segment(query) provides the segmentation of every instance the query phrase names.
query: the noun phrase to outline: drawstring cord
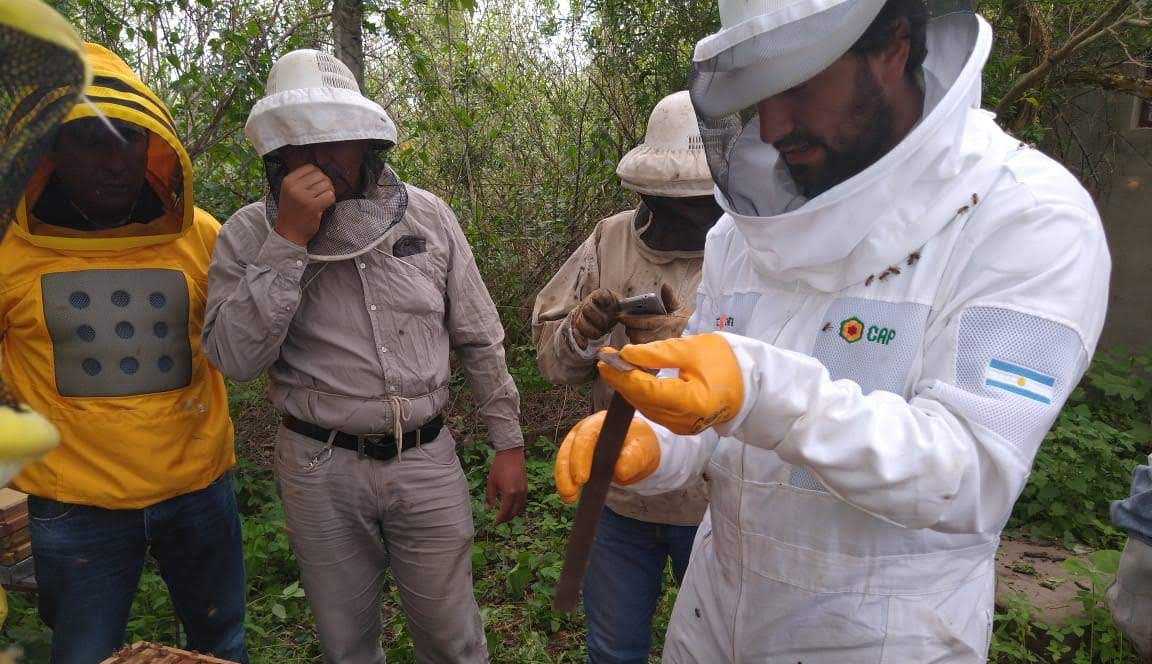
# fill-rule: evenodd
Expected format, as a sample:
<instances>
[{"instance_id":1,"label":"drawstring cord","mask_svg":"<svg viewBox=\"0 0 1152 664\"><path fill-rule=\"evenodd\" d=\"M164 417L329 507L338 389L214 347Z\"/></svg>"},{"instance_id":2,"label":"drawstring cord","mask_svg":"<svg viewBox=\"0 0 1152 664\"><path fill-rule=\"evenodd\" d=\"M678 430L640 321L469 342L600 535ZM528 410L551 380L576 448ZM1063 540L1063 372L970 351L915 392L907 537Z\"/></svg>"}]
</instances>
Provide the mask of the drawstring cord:
<instances>
[{"instance_id":1,"label":"drawstring cord","mask_svg":"<svg viewBox=\"0 0 1152 664\"><path fill-rule=\"evenodd\" d=\"M403 432L403 422L411 416L412 408L412 403L410 399L400 396L393 396L388 398L393 414L393 432L394 438L397 448L397 462L402 462Z\"/></svg>"}]
</instances>

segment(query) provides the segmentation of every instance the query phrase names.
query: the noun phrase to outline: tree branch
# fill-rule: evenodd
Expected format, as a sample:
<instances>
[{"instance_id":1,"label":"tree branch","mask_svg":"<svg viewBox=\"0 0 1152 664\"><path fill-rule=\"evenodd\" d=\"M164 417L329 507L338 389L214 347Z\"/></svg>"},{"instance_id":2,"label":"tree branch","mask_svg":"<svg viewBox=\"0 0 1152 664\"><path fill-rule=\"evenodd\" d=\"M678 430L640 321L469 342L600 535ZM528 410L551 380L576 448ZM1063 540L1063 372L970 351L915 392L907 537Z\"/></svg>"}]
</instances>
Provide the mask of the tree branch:
<instances>
[{"instance_id":1,"label":"tree branch","mask_svg":"<svg viewBox=\"0 0 1152 664\"><path fill-rule=\"evenodd\" d=\"M1106 90L1127 94L1146 99L1152 100L1152 79L1144 79L1090 69L1070 72L1064 79L1070 82L1093 85Z\"/></svg>"},{"instance_id":2,"label":"tree branch","mask_svg":"<svg viewBox=\"0 0 1152 664\"><path fill-rule=\"evenodd\" d=\"M223 99L219 102L211 120L187 150L190 160L194 161L201 153L213 144L213 135L219 127L231 103L239 91L241 83L237 82Z\"/></svg>"},{"instance_id":3,"label":"tree branch","mask_svg":"<svg viewBox=\"0 0 1152 664\"><path fill-rule=\"evenodd\" d=\"M1061 47L1051 53L1038 65L1018 78L1001 100L995 110L996 114L1001 117L1003 123L1011 119L1010 112L1012 108L1027 92L1041 83L1049 74L1054 67L1068 59L1085 45L1108 31L1131 8L1133 0L1115 0L1117 1L1086 28L1073 36Z\"/></svg>"}]
</instances>

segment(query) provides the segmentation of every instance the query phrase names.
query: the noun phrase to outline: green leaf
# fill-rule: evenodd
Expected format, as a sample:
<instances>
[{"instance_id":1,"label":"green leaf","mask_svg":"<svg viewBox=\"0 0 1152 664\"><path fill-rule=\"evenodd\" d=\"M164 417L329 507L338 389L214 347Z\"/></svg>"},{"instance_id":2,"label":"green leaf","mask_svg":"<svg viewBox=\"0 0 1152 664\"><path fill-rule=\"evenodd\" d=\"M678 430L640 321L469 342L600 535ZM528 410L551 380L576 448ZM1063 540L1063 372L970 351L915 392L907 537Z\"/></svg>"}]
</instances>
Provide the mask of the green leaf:
<instances>
[{"instance_id":1,"label":"green leaf","mask_svg":"<svg viewBox=\"0 0 1152 664\"><path fill-rule=\"evenodd\" d=\"M1073 575L1085 577L1090 575L1091 569L1086 563L1079 559L1075 558L1068 558L1061 562L1061 566Z\"/></svg>"},{"instance_id":2,"label":"green leaf","mask_svg":"<svg viewBox=\"0 0 1152 664\"><path fill-rule=\"evenodd\" d=\"M305 591L300 585L299 581L294 581L281 591L281 597L285 599L296 598L300 598L305 596Z\"/></svg>"},{"instance_id":3,"label":"green leaf","mask_svg":"<svg viewBox=\"0 0 1152 664\"><path fill-rule=\"evenodd\" d=\"M1098 572L1105 575L1112 577L1117 574L1120 560L1122 556L1122 552L1118 550L1102 550L1091 553L1089 557Z\"/></svg>"}]
</instances>

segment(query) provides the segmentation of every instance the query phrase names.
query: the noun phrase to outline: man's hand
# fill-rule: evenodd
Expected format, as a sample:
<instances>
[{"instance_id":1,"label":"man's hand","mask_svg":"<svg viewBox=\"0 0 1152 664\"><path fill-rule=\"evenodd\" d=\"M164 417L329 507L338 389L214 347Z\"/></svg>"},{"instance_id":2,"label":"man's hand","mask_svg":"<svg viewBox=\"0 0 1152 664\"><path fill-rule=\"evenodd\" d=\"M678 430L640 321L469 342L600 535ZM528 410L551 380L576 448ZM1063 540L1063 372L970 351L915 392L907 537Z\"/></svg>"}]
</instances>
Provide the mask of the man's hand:
<instances>
[{"instance_id":1,"label":"man's hand","mask_svg":"<svg viewBox=\"0 0 1152 664\"><path fill-rule=\"evenodd\" d=\"M572 314L572 324L573 336L581 349L586 349L589 342L600 338L611 332L617 323L620 313L619 296L607 289L601 288L592 292L582 300Z\"/></svg>"},{"instance_id":2,"label":"man's hand","mask_svg":"<svg viewBox=\"0 0 1152 664\"><path fill-rule=\"evenodd\" d=\"M278 205L278 214L274 230L286 239L300 246L306 246L319 229L323 212L336 203L334 188L330 179L314 164L307 164L294 170L284 177L281 184Z\"/></svg>"},{"instance_id":3,"label":"man's hand","mask_svg":"<svg viewBox=\"0 0 1152 664\"><path fill-rule=\"evenodd\" d=\"M621 360L641 369L679 369L678 376L658 377L641 370L620 371L602 361L597 364L603 379L649 419L681 435L691 435L734 418L742 408L744 399L743 377L739 363L731 347L721 334L710 333L659 341L647 344L626 346L618 353ZM611 348L604 348L601 353L612 352Z\"/></svg>"},{"instance_id":4,"label":"man's hand","mask_svg":"<svg viewBox=\"0 0 1152 664\"><path fill-rule=\"evenodd\" d=\"M681 337L689 319L688 309L682 306L673 289L664 283L661 288L661 298L668 313L663 315L639 315L623 314L619 316L619 322L624 325L627 337L632 344L643 344L666 339Z\"/></svg>"},{"instance_id":5,"label":"man's hand","mask_svg":"<svg viewBox=\"0 0 1152 664\"><path fill-rule=\"evenodd\" d=\"M567 504L575 503L581 488L589 479L596 445L608 411L600 411L578 422L565 438L558 452L554 465L554 479L557 491L562 501ZM653 473L660 464L661 450L654 430L642 419L634 418L629 427L614 469L613 481L619 485L628 485L641 481Z\"/></svg>"},{"instance_id":6,"label":"man's hand","mask_svg":"<svg viewBox=\"0 0 1152 664\"><path fill-rule=\"evenodd\" d=\"M496 452L493 459L487 483L486 500L486 507L492 509L498 497L500 502L499 511L492 524L499 525L509 521L522 512L525 506L527 489L524 450L523 446Z\"/></svg>"}]
</instances>

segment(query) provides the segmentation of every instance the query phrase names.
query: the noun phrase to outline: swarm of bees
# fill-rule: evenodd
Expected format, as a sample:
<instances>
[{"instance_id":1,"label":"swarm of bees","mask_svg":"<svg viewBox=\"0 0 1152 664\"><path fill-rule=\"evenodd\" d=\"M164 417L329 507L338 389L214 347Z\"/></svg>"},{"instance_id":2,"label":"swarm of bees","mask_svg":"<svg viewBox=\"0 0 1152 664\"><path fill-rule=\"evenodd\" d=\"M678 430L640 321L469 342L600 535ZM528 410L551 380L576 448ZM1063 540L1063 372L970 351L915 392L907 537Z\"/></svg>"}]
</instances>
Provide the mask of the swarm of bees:
<instances>
[{"instance_id":1,"label":"swarm of bees","mask_svg":"<svg viewBox=\"0 0 1152 664\"><path fill-rule=\"evenodd\" d=\"M869 287L877 280L883 282L891 277L902 273L901 269L896 266L892 266L878 275L870 275L866 280L864 286ZM972 193L969 203L959 208L956 214L959 216L969 213L980 201L978 194ZM921 254L919 250L909 255L906 261L906 265L910 267L921 261ZM823 331L830 329L826 326Z\"/></svg>"}]
</instances>

